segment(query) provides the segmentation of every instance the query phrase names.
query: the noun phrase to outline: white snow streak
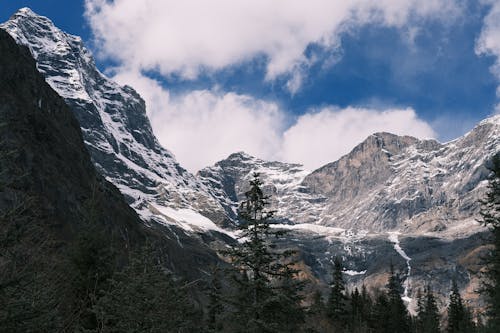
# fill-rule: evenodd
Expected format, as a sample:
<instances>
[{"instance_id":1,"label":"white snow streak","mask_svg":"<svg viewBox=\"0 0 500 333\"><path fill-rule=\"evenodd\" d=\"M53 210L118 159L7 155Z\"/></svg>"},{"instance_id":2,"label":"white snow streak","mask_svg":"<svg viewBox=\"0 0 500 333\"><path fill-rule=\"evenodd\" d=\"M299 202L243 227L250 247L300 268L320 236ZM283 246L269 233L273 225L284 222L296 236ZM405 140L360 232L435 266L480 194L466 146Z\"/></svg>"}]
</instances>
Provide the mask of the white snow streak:
<instances>
[{"instance_id":1,"label":"white snow streak","mask_svg":"<svg viewBox=\"0 0 500 333\"><path fill-rule=\"evenodd\" d=\"M402 300L408 303L409 304L410 303L412 299L410 298L408 294L410 283L409 279L411 272L411 267L410 263L411 259L400 246L398 235L401 234L397 231L395 232L389 232L389 240L394 244L394 248L399 255L404 259L405 259L407 266L407 273L406 278L403 284L404 290L403 297L402 295Z\"/></svg>"}]
</instances>

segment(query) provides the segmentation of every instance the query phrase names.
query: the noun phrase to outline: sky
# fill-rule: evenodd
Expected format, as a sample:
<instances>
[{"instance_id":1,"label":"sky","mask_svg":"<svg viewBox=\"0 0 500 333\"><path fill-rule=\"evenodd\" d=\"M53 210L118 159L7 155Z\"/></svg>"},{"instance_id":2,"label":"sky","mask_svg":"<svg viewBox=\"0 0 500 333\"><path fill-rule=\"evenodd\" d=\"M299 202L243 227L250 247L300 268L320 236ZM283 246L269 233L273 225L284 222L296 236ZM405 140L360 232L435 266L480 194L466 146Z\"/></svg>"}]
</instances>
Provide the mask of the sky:
<instances>
[{"instance_id":1,"label":"sky","mask_svg":"<svg viewBox=\"0 0 500 333\"><path fill-rule=\"evenodd\" d=\"M0 21L4 21L19 8L26 6L49 18L64 31L81 36L94 55L99 69L117 82L134 87L146 101L148 117L160 142L176 156L181 165L192 171L210 165L236 151L243 151L264 159L301 163L309 169L317 168L342 156L372 133L383 131L446 142L464 134L479 121L500 111L500 0L358 0L342 1L320 0L143 0L70 0L0 0Z\"/></svg>"}]
</instances>

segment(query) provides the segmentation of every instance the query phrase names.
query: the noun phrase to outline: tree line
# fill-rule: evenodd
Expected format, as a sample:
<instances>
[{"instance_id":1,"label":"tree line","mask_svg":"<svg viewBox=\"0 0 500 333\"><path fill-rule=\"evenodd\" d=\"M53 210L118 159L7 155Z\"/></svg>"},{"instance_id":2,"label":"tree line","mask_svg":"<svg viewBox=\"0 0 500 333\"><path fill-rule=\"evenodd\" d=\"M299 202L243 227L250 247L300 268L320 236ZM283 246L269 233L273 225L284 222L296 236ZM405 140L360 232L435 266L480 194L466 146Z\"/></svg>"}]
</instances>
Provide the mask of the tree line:
<instances>
[{"instance_id":1,"label":"tree line","mask_svg":"<svg viewBox=\"0 0 500 333\"><path fill-rule=\"evenodd\" d=\"M167 270L156 245L147 242L130 250L124 258L108 241L105 234L94 221L92 199L88 202L82 230L68 249L56 256L43 255L55 247L50 238L37 223L36 211L29 209L33 202L29 194L18 193L2 210L0 217L0 331L7 332L320 332L426 333L500 332L500 194L500 160L495 157L487 194L482 204L482 220L490 227L493 238L493 250L485 260L487 271L483 292L488 302L488 309L484 321L474 318L462 299L456 281L450 281L451 289L445 318L441 317L431 285L418 293L416 314L411 316L401 298L402 288L398 274L391 265L386 288L369 291L364 287L347 290L341 258L334 258L332 279L328 293L315 292L311 297L306 297L305 289L306 281L301 278L294 251L277 247L277 240L285 235L285 231L272 228L273 211L269 210L269 197L263 193L259 175L255 174L239 208L240 222L239 240L221 254L229 264L213 267L208 280L196 286L197 292L191 292L193 285ZM0 191L11 185L0 180Z\"/></svg>"}]
</instances>

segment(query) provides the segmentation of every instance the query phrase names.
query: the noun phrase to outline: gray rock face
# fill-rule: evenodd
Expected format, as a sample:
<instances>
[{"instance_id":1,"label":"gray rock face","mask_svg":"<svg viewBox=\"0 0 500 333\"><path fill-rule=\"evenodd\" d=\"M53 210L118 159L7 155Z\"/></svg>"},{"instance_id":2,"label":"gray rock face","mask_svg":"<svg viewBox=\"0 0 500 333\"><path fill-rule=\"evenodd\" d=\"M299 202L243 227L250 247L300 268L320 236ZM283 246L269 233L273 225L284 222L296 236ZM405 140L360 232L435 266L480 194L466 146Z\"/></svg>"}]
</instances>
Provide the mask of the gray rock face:
<instances>
[{"instance_id":1,"label":"gray rock face","mask_svg":"<svg viewBox=\"0 0 500 333\"><path fill-rule=\"evenodd\" d=\"M484 193L487 174L487 163L492 156L500 151L500 116L495 116L484 121L463 137L443 145L433 140L420 140L406 136L402 137L387 133L375 133L340 159L308 174L300 165L275 162L266 162L242 153L233 154L227 159L199 172L199 176L206 185L213 188L229 213L243 197L245 186L253 172L259 172L273 200L273 206L278 212L278 216L292 224L312 223L316 225L376 233L398 230L406 234L437 233L444 235L463 232L470 234L481 230L480 226L474 222L479 208L478 201Z\"/></svg>"},{"instance_id":2,"label":"gray rock face","mask_svg":"<svg viewBox=\"0 0 500 333\"><path fill-rule=\"evenodd\" d=\"M277 211L277 227L292 230L282 245L299 249L303 260L315 277L327 284L331 275L331 262L335 256L342 256L346 264L346 277L351 285L385 286L388 268L392 261L400 272L406 287L404 298L412 309L415 305L415 293L432 279L433 288L440 296L441 305L445 305L450 279L457 279L465 296L475 305L480 303L475 292L478 286L481 254L486 252L484 229L477 220L480 207L479 200L484 195L488 172L487 167L492 156L500 152L500 115L485 120L464 136L449 143L441 144L433 140L421 140L384 133L373 134L339 160L310 173L304 170L300 165L263 161L242 153L234 154L214 165L199 172L199 176L207 186L214 188L226 207L235 208L242 198L252 172L260 172L266 192L273 197L272 205Z\"/></svg>"},{"instance_id":3,"label":"gray rock face","mask_svg":"<svg viewBox=\"0 0 500 333\"><path fill-rule=\"evenodd\" d=\"M27 46L37 62L37 67L51 87L63 97L79 121L83 134L85 143L99 172L119 188L133 208L147 221L154 217L151 205L163 207L190 208L209 216L222 216L223 208L212 196L201 182L179 165L172 154L161 146L154 135L146 113L144 100L130 87L118 85L98 71L91 54L84 46L80 37L69 35L56 28L48 18L37 15L28 8L22 8L5 23L1 25L19 44Z\"/></svg>"},{"instance_id":4,"label":"gray rock face","mask_svg":"<svg viewBox=\"0 0 500 333\"><path fill-rule=\"evenodd\" d=\"M119 188L145 222L153 221L169 225L175 224L188 232L182 239L182 244L188 244L193 231L213 241L206 233L213 231L230 235L237 218L237 210L253 173L259 172L272 201L272 208L277 210L276 227L292 230L284 244L300 249L305 263L319 280L329 282L331 263L333 256L343 256L347 264L346 276L352 284L383 285L390 260L395 263L405 278L409 300L417 287L429 279L430 273L438 284L435 288L445 296L450 275L457 273L463 290L471 290L476 282L477 259L484 247L478 237L485 230L476 220L479 208L478 200L485 192L488 160L500 150L500 115L487 119L461 138L444 144L434 141L383 133L373 134L340 159L310 173L298 164L264 161L242 153L231 154L228 158L202 170L195 176L183 169L169 151L160 146L153 133L145 109L145 103L132 88L119 86L98 71L91 56L79 37L69 35L56 28L49 19L37 15L25 7L1 26L21 44L29 48L46 80L65 100L80 123L85 143L99 172Z\"/></svg>"}]
</instances>

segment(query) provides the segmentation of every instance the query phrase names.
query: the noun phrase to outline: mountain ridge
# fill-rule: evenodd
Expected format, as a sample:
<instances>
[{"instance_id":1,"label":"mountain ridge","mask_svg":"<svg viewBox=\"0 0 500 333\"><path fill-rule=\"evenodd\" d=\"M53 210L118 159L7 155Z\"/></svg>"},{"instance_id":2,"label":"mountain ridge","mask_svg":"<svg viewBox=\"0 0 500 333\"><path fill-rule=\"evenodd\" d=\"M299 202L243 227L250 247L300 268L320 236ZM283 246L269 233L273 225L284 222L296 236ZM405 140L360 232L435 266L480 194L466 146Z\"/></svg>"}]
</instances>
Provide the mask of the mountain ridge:
<instances>
[{"instance_id":1,"label":"mountain ridge","mask_svg":"<svg viewBox=\"0 0 500 333\"><path fill-rule=\"evenodd\" d=\"M24 8L1 26L14 36L18 43L27 45L36 57L38 68L50 85L62 95L78 119L87 148L98 171L118 187L148 226L182 227L183 242L191 242L190 235L197 235L211 245L222 246L233 240L238 204L242 200L252 173L259 171L277 214L275 227L290 229L293 233L284 241L284 245L300 249L305 262L323 283L329 282L333 254L346 258L349 283L376 286L386 272L390 259L406 276L407 298L410 302L418 286L422 286L429 272L436 275L437 291L445 298L451 274L457 274L461 290L472 290L477 280L478 252L482 245L480 237L485 230L476 220L480 200L485 190L489 159L500 151L500 116L494 116L480 122L473 130L461 137L446 143L384 133L374 133L341 158L311 172L299 164L265 161L241 152L235 153L193 175L181 167L170 152L159 145L151 129L142 98L131 88L117 85L98 71L90 53L78 37L67 35L55 27L50 21Z\"/></svg>"}]
</instances>

